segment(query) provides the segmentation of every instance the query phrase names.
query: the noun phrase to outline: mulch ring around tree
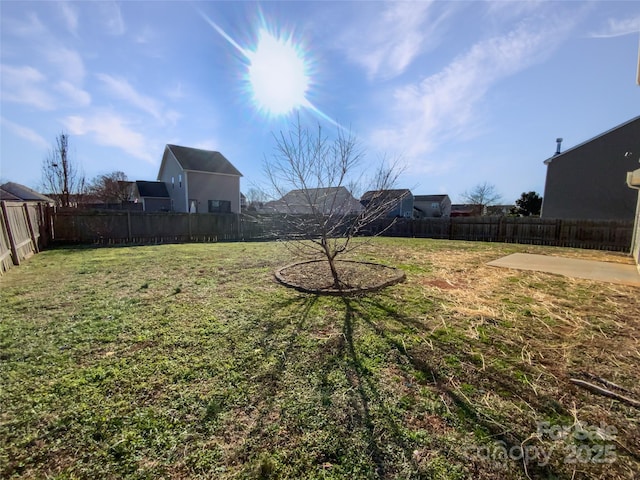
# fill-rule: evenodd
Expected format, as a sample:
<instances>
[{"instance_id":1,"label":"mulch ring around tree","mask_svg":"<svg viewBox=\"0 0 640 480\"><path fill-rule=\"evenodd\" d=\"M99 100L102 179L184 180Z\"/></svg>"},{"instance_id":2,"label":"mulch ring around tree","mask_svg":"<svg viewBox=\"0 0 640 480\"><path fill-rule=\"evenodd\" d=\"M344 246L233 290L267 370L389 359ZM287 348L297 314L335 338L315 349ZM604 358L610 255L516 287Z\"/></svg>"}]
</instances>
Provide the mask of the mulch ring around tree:
<instances>
[{"instance_id":1,"label":"mulch ring around tree","mask_svg":"<svg viewBox=\"0 0 640 480\"><path fill-rule=\"evenodd\" d=\"M335 287L328 261L324 260L312 260L292 264L282 267L275 272L276 279L284 285L302 292L326 295L357 295L376 291L404 281L407 277L404 272L396 268L375 263L344 260L336 260L335 265L342 284L340 289Z\"/></svg>"}]
</instances>

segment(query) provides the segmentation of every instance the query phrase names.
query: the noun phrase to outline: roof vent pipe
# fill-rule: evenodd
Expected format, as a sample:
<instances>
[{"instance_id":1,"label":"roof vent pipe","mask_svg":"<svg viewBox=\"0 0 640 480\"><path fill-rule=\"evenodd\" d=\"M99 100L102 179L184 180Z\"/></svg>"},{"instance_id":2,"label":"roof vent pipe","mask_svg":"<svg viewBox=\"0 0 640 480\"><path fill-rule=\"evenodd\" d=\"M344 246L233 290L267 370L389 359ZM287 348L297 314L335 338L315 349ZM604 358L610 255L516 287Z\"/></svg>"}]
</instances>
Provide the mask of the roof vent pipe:
<instances>
[{"instance_id":1,"label":"roof vent pipe","mask_svg":"<svg viewBox=\"0 0 640 480\"><path fill-rule=\"evenodd\" d=\"M561 153L561 144L563 140L563 138L557 138L556 140L557 144L557 148L555 154L556 155L557 155Z\"/></svg>"}]
</instances>

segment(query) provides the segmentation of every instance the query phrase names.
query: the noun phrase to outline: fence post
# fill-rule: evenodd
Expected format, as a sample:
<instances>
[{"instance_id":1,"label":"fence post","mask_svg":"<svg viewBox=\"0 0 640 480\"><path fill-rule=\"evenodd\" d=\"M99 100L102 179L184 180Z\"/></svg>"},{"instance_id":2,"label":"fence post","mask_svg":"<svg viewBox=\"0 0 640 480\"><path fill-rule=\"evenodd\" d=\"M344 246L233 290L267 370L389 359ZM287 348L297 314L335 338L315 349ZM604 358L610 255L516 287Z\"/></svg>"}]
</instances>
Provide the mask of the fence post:
<instances>
[{"instance_id":1,"label":"fence post","mask_svg":"<svg viewBox=\"0 0 640 480\"><path fill-rule=\"evenodd\" d=\"M28 204L25 202L23 205L24 210L28 228L31 239L35 253L39 253L39 249L37 244L37 240L31 219Z\"/></svg>"},{"instance_id":2,"label":"fence post","mask_svg":"<svg viewBox=\"0 0 640 480\"><path fill-rule=\"evenodd\" d=\"M3 217L4 217L7 233L9 240L12 257L14 265L20 265L20 260L18 256L18 253L14 237L12 232L8 214L5 200L0 202Z\"/></svg>"}]
</instances>

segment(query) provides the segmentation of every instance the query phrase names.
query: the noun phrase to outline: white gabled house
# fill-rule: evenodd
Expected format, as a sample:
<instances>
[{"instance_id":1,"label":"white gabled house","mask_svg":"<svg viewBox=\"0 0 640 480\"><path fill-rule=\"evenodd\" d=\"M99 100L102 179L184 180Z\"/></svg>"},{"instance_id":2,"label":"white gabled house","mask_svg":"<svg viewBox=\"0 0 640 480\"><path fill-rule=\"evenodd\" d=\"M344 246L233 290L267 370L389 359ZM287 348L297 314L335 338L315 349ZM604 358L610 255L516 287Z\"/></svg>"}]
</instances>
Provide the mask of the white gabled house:
<instances>
[{"instance_id":1,"label":"white gabled house","mask_svg":"<svg viewBox=\"0 0 640 480\"><path fill-rule=\"evenodd\" d=\"M168 144L165 148L157 179L165 183L171 200L173 211L179 212L202 213L241 213L240 177L243 175L219 152Z\"/></svg>"}]
</instances>

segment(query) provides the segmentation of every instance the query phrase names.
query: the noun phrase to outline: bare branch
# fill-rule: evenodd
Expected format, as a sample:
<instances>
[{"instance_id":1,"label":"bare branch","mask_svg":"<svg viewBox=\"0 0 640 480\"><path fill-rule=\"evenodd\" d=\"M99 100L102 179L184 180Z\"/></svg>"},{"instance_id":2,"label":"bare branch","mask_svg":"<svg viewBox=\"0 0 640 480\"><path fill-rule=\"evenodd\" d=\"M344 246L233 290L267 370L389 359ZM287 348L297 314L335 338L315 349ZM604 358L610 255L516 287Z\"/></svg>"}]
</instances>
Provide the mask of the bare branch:
<instances>
[{"instance_id":1,"label":"bare branch","mask_svg":"<svg viewBox=\"0 0 640 480\"><path fill-rule=\"evenodd\" d=\"M42 183L41 187L44 192L54 198L57 204L64 207L69 207L72 203L72 197L77 202L78 196L84 193L86 182L84 176L81 172L78 167L69 157L69 136L63 132L56 139L56 145L42 163Z\"/></svg>"},{"instance_id":2,"label":"bare branch","mask_svg":"<svg viewBox=\"0 0 640 480\"><path fill-rule=\"evenodd\" d=\"M283 220L286 225L286 240L297 245L290 250L306 256L325 257L329 263L334 279L334 287L340 288L341 284L334 261L337 256L351 250L350 244L353 237L364 232L366 226L386 215L402 197L388 195L388 190L392 189L400 173L397 163L383 162L366 184L374 201L362 203L355 199L352 194L365 186L361 169L364 154L352 133L339 130L335 138L330 141L320 125L315 132L302 127L299 117L289 131L274 135L275 144L273 156L265 159L264 170L266 178L279 199L265 204L265 208L276 212L285 213Z\"/></svg>"}]
</instances>

